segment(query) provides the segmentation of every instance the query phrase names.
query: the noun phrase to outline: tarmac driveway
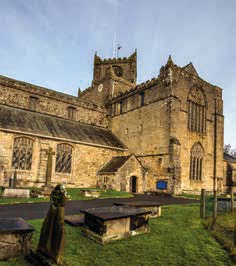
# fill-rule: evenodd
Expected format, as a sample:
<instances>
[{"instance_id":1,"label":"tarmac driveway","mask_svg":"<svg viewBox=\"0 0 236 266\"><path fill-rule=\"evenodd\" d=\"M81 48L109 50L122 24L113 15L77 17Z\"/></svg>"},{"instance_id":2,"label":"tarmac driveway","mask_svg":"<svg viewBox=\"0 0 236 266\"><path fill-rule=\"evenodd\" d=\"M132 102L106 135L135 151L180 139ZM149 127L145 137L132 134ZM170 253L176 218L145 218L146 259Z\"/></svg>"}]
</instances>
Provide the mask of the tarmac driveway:
<instances>
[{"instance_id":1,"label":"tarmac driveway","mask_svg":"<svg viewBox=\"0 0 236 266\"><path fill-rule=\"evenodd\" d=\"M149 201L161 203L165 205L174 204L182 204L195 203L199 201L189 199L177 198L170 196L155 196L139 194L131 198L121 198L99 199L87 200L73 201L69 201L65 207L66 215L72 215L77 214L83 209L95 207L113 206L113 203L118 202L145 201ZM5 205L0 205L0 218L11 218L20 217L26 220L40 219L45 217L49 207L49 203L44 202L40 203L28 203Z\"/></svg>"}]
</instances>

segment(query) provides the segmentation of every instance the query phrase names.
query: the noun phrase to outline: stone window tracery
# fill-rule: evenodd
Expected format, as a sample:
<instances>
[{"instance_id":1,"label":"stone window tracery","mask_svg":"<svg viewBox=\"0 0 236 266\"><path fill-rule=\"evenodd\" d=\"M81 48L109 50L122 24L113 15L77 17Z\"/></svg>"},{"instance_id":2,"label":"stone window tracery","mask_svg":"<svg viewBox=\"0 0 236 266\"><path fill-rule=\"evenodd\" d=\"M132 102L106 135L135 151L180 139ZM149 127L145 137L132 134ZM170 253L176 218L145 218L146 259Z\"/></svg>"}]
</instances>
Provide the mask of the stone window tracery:
<instances>
[{"instance_id":1,"label":"stone window tracery","mask_svg":"<svg viewBox=\"0 0 236 266\"><path fill-rule=\"evenodd\" d=\"M14 139L13 151L12 162L12 167L15 169L27 170L31 170L32 161L33 145L33 140L29 138L23 137L18 137Z\"/></svg>"},{"instance_id":2,"label":"stone window tracery","mask_svg":"<svg viewBox=\"0 0 236 266\"><path fill-rule=\"evenodd\" d=\"M193 180L202 180L202 174L203 160L204 152L202 147L200 143L195 143L192 147L190 157L190 179Z\"/></svg>"},{"instance_id":3,"label":"stone window tracery","mask_svg":"<svg viewBox=\"0 0 236 266\"><path fill-rule=\"evenodd\" d=\"M62 143L64 144L59 144L57 145L56 162L56 166L55 171L59 173L71 173L72 167L72 146L68 144L66 144Z\"/></svg>"},{"instance_id":4,"label":"stone window tracery","mask_svg":"<svg viewBox=\"0 0 236 266\"><path fill-rule=\"evenodd\" d=\"M201 89L200 88L195 86L196 87L191 88L191 89L188 96L188 130L193 131L201 133L205 133L206 131L206 102L205 97Z\"/></svg>"}]
</instances>

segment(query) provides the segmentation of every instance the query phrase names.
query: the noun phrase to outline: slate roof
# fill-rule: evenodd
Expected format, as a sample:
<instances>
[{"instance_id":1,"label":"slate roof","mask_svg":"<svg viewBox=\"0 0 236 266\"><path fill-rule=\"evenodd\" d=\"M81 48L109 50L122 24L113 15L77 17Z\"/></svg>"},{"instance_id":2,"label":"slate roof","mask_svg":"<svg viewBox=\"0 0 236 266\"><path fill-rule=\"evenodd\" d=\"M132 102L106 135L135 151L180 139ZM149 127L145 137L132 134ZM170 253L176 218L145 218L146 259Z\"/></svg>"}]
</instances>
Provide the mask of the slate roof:
<instances>
[{"instance_id":1,"label":"slate roof","mask_svg":"<svg viewBox=\"0 0 236 266\"><path fill-rule=\"evenodd\" d=\"M75 141L82 142L95 145L99 145L123 149L126 148L122 142L110 131L107 129L96 126L57 117L32 111L11 107L4 105L0 105L0 128L9 130L18 131L25 133L56 138L65 139L69 141Z\"/></svg>"},{"instance_id":2,"label":"slate roof","mask_svg":"<svg viewBox=\"0 0 236 266\"><path fill-rule=\"evenodd\" d=\"M225 152L224 153L224 160L225 160L232 163L236 163L236 157L229 154Z\"/></svg>"},{"instance_id":3,"label":"slate roof","mask_svg":"<svg viewBox=\"0 0 236 266\"><path fill-rule=\"evenodd\" d=\"M109 174L116 173L119 168L124 165L124 163L132 156L130 155L128 156L118 156L114 157L104 166L98 171L98 174Z\"/></svg>"}]
</instances>

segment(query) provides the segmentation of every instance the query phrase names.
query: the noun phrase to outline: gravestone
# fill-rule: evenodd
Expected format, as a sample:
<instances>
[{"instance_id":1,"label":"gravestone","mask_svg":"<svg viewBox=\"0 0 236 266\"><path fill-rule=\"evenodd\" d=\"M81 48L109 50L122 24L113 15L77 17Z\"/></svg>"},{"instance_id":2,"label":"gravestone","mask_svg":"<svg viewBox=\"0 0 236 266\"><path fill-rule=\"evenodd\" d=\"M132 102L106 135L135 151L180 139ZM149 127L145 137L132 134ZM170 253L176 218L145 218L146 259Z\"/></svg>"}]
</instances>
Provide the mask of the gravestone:
<instances>
[{"instance_id":1,"label":"gravestone","mask_svg":"<svg viewBox=\"0 0 236 266\"><path fill-rule=\"evenodd\" d=\"M63 259L63 255L65 242L65 237L64 208L68 198L66 191L63 185L57 185L52 192L50 198L50 206L46 217L43 223L41 230L40 238L38 246L38 249L36 253L32 251L31 252L27 259L29 261L34 265L64 265Z\"/></svg>"}]
</instances>

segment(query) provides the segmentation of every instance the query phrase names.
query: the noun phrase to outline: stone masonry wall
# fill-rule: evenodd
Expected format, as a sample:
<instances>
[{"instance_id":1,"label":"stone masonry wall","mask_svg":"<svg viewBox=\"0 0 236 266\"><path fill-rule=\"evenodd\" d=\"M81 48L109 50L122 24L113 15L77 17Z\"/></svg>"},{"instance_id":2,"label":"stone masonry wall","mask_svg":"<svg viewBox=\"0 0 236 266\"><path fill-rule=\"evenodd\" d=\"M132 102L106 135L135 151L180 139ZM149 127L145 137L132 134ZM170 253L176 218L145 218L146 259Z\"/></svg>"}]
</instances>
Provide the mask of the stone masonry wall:
<instances>
[{"instance_id":1,"label":"stone masonry wall","mask_svg":"<svg viewBox=\"0 0 236 266\"><path fill-rule=\"evenodd\" d=\"M132 94L128 97L122 99L126 103L123 105L122 114L118 114L117 108L118 100L113 102L113 107L116 110L112 112L115 114L112 118L112 131L120 138L122 142L126 144L130 152L135 154L147 170L146 174L147 178L146 190L155 189L157 179L168 179L168 175L167 170L169 166L169 124L168 107L169 109L168 99L169 89L161 84L157 84L149 89L145 90L145 101L143 106L140 105L140 90L136 94Z\"/></svg>"},{"instance_id":2,"label":"stone masonry wall","mask_svg":"<svg viewBox=\"0 0 236 266\"><path fill-rule=\"evenodd\" d=\"M68 187L95 187L97 182L96 173L102 166L114 156L123 155L124 152L119 150L83 145L75 143L67 142L65 143L72 145L73 149L72 158L72 170L71 174L55 173L55 164L56 156L53 156L52 179L52 184L55 185L59 183L65 184ZM17 170L17 174L18 186L36 186L41 187L45 182L47 159L46 151L51 146L56 153L56 148L57 144L61 144L62 142L52 139L40 138L32 136L34 142L33 147L33 154L31 170ZM23 136L18 134L8 133L0 131L0 185L8 185L9 178L13 175L14 171L11 164L12 162L12 156L14 137Z\"/></svg>"},{"instance_id":3,"label":"stone masonry wall","mask_svg":"<svg viewBox=\"0 0 236 266\"><path fill-rule=\"evenodd\" d=\"M179 141L181 145L180 159L182 172L181 173L181 183L180 188L186 190L199 190L202 188L209 190L213 190L213 177L214 149L214 127L215 99L216 97L217 111L217 149L216 156L217 160L216 165L217 165L216 174L217 178L223 178L223 134L224 126L223 109L222 94L221 89L206 82L196 77L179 69L174 73L174 80L177 80L174 84L172 93L175 97L172 104L171 136L176 137ZM206 111L206 133L191 132L188 128L188 96L190 88L197 85L201 87L206 97L207 106ZM200 142L204 150L202 180L196 181L190 180L190 153L193 143ZM222 182L219 180L219 186L222 186Z\"/></svg>"},{"instance_id":4,"label":"stone masonry wall","mask_svg":"<svg viewBox=\"0 0 236 266\"><path fill-rule=\"evenodd\" d=\"M94 124L100 126L107 127L107 122L105 112L102 108L98 108L95 104L91 103L81 100L76 97L68 95L47 89L33 85L23 82L0 76L0 104L5 104L11 106L27 109L30 109L30 97L34 97L36 100L36 107L35 111L48 114L65 118L69 118L68 115L68 108L71 107L75 109L74 120L90 124Z\"/></svg>"}]
</instances>

